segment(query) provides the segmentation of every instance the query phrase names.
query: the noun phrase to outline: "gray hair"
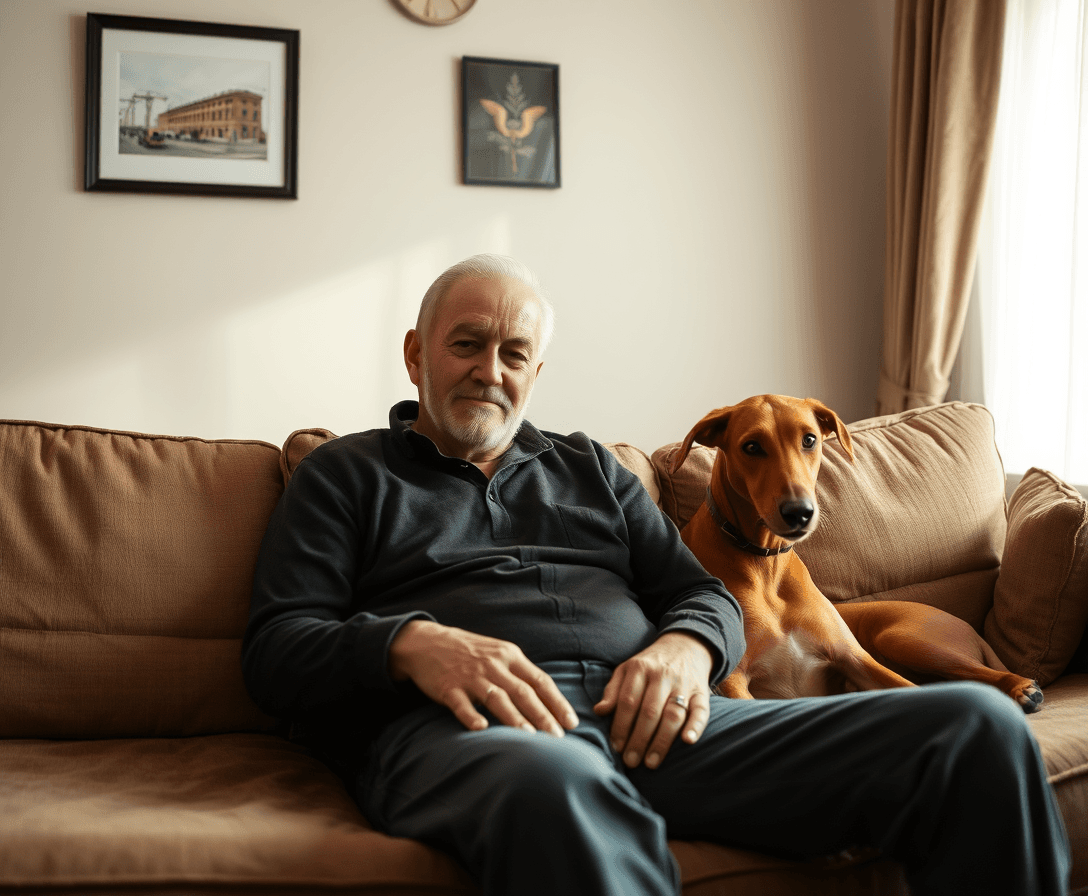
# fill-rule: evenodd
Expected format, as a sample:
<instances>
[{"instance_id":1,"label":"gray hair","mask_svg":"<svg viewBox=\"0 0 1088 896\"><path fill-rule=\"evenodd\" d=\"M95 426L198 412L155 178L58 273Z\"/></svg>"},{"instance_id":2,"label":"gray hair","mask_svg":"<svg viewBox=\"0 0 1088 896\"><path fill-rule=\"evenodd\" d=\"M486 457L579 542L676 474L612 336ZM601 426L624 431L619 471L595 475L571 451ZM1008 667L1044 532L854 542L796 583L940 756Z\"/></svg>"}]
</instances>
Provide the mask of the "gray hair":
<instances>
[{"instance_id":1,"label":"gray hair","mask_svg":"<svg viewBox=\"0 0 1088 896\"><path fill-rule=\"evenodd\" d=\"M541 283L533 271L512 257L487 253L475 255L450 267L435 280L424 295L417 319L416 330L421 336L432 321L438 306L455 283L467 278L496 279L500 277L509 277L526 285L534 292L542 312L539 354L543 354L550 342L554 331L554 308L545 296Z\"/></svg>"}]
</instances>

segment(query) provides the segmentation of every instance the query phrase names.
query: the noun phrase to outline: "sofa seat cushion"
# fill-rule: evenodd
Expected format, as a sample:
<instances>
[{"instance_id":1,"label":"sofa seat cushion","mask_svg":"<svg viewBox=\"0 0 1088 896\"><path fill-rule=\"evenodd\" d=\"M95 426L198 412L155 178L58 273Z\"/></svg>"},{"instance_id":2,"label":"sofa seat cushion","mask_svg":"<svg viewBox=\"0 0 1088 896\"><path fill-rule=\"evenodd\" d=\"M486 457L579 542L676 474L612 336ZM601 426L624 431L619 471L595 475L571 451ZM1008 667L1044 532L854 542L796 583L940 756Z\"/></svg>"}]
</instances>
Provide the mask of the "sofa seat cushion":
<instances>
[{"instance_id":1,"label":"sofa seat cushion","mask_svg":"<svg viewBox=\"0 0 1088 896\"><path fill-rule=\"evenodd\" d=\"M0 740L0 893L31 887L37 892L147 892L182 886L187 893L227 893L239 887L253 893L478 893L466 872L448 856L417 841L387 836L370 828L335 775L301 748L275 736L253 733L188 738L81 741ZM838 858L801 863L715 845L674 841L670 844L681 866L686 893L767 895L793 892L800 883L806 893L858 893L859 881L882 882L878 892L901 893L899 866L889 862Z\"/></svg>"},{"instance_id":2,"label":"sofa seat cushion","mask_svg":"<svg viewBox=\"0 0 1088 896\"><path fill-rule=\"evenodd\" d=\"M449 858L412 840L390 838L369 828L337 778L299 747L272 735L249 733L178 739L142 739L69 742L18 740L0 741L0 887L44 886L80 888L185 884L273 885L286 888L339 887L356 884L411 888L439 884L454 892L473 892L468 876Z\"/></svg>"},{"instance_id":3,"label":"sofa seat cushion","mask_svg":"<svg viewBox=\"0 0 1088 896\"><path fill-rule=\"evenodd\" d=\"M1063 676L1044 689L1045 698L1042 710L1026 717L1041 749L1050 782L1054 788L1058 804L1065 822L1074 858L1070 890L1074 893L1088 893L1088 824L1084 823L1088 815L1088 674L1073 674Z\"/></svg>"}]
</instances>

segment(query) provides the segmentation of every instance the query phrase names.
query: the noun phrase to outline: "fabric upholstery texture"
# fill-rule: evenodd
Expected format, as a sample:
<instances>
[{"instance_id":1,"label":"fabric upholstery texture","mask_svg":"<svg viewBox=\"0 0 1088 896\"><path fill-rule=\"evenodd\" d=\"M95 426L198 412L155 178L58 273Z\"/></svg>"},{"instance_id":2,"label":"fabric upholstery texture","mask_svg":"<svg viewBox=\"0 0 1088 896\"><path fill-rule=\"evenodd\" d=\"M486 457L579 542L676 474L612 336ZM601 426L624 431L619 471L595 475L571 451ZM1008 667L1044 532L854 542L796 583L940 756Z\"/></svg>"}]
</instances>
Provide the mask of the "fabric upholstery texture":
<instances>
[{"instance_id":1,"label":"fabric upholstery texture","mask_svg":"<svg viewBox=\"0 0 1088 896\"><path fill-rule=\"evenodd\" d=\"M1088 705L1088 674L1065 675L1046 688L1044 706L1040 712L1027 716L1027 720L1041 748L1050 782L1053 787L1064 819L1074 861L1070 893L1088 894L1088 824L1082 823L1088 816Z\"/></svg>"},{"instance_id":2,"label":"fabric upholstery texture","mask_svg":"<svg viewBox=\"0 0 1088 896\"><path fill-rule=\"evenodd\" d=\"M293 431L287 438L282 446L280 464L284 487L288 483L299 463L304 457L321 444L338 436L325 428L313 428Z\"/></svg>"},{"instance_id":3,"label":"fabric upholstery texture","mask_svg":"<svg viewBox=\"0 0 1088 896\"><path fill-rule=\"evenodd\" d=\"M985 638L1009 669L1047 686L1063 672L1080 643L1088 617L1088 504L1078 491L1048 472L1033 468L1026 473L1011 498L1008 511L1008 536L995 590L993 606L985 620Z\"/></svg>"},{"instance_id":4,"label":"fabric upholstery texture","mask_svg":"<svg viewBox=\"0 0 1088 896\"><path fill-rule=\"evenodd\" d=\"M981 631L993 594L1005 533L1004 472L994 444L992 417L982 405L951 403L863 421L849 427L855 455L852 463L834 435L824 443L823 461L816 486L821 520L815 533L796 547L817 585L832 602L860 599L915 599L954 613ZM661 484L662 506L682 528L702 503L717 449L695 446L677 474L670 471L678 445L666 445L651 456Z\"/></svg>"},{"instance_id":5,"label":"fabric upholstery texture","mask_svg":"<svg viewBox=\"0 0 1088 896\"><path fill-rule=\"evenodd\" d=\"M261 734L231 734L200 737L58 742L23 740L0 741L0 807L4 815L3 885L46 884L80 887L174 882L327 887L356 884L418 886L436 879L472 892L468 875L446 856L412 840L389 838L368 826L337 778L303 749L277 737Z\"/></svg>"},{"instance_id":6,"label":"fabric upholstery texture","mask_svg":"<svg viewBox=\"0 0 1088 896\"><path fill-rule=\"evenodd\" d=\"M160 437L76 427L17 422L0 424L0 695L0 737L135 737L269 729L275 724L249 700L240 673L240 638L246 622L255 552L281 489L278 449L265 443Z\"/></svg>"}]
</instances>

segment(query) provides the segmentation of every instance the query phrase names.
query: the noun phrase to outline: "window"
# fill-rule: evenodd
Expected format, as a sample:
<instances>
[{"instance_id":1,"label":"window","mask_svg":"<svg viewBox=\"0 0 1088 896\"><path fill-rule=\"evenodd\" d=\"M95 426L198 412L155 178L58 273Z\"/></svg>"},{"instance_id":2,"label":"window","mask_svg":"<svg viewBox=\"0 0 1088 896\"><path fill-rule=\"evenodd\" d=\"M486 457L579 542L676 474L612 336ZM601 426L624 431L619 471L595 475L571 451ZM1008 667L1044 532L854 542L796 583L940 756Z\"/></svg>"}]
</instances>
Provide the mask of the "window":
<instances>
[{"instance_id":1,"label":"window","mask_svg":"<svg viewBox=\"0 0 1088 896\"><path fill-rule=\"evenodd\" d=\"M975 303L969 314L961 362L980 374L973 388L963 390L966 398L983 401L994 414L998 444L1007 472L1020 475L1032 466L1042 467L1079 486L1088 485L1088 65L1085 57L1088 12L1086 0L1008 0L1001 92L989 186L981 227Z\"/></svg>"}]
</instances>

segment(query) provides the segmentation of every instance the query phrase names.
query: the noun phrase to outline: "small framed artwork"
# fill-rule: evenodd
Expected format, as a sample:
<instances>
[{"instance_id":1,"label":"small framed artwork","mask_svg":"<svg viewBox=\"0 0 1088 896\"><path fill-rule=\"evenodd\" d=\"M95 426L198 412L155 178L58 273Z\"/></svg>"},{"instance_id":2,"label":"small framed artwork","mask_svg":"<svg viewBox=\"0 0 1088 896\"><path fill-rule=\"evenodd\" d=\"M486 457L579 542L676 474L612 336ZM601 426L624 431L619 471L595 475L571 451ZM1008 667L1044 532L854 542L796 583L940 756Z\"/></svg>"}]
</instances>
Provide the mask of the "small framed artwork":
<instances>
[{"instance_id":1,"label":"small framed artwork","mask_svg":"<svg viewBox=\"0 0 1088 896\"><path fill-rule=\"evenodd\" d=\"M463 175L465 184L550 188L560 188L559 96L558 65L465 56L462 60Z\"/></svg>"},{"instance_id":2,"label":"small framed artwork","mask_svg":"<svg viewBox=\"0 0 1088 896\"><path fill-rule=\"evenodd\" d=\"M297 199L298 157L299 31L292 30L89 13L87 19L85 130L85 190L280 198Z\"/></svg>"}]
</instances>

